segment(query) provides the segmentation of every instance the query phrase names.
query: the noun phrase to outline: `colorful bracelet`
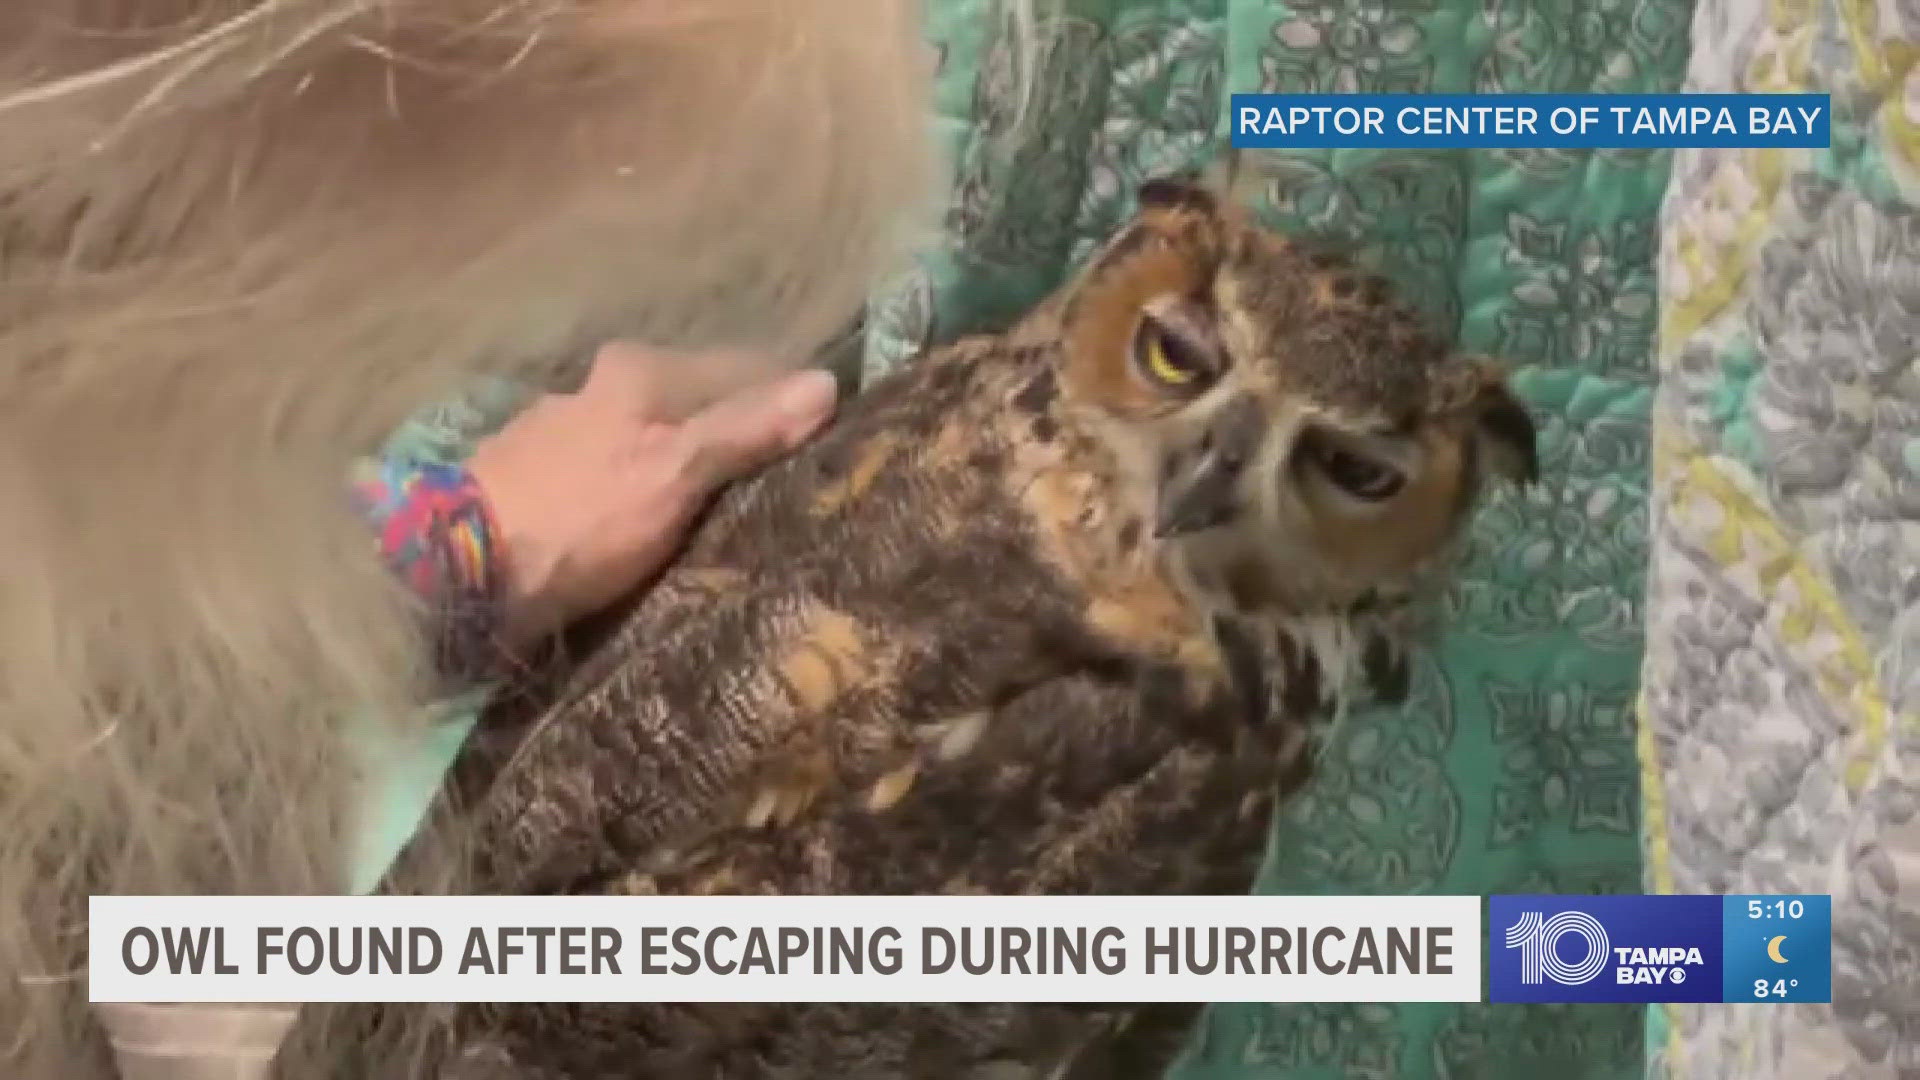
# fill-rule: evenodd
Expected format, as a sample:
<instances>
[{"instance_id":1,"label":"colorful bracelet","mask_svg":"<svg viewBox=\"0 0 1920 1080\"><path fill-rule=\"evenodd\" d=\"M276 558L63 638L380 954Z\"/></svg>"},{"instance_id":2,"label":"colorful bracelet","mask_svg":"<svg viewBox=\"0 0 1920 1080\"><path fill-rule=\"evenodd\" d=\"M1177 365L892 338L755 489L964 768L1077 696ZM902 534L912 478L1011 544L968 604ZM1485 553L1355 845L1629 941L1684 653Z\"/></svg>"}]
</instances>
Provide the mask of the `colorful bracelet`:
<instances>
[{"instance_id":1,"label":"colorful bracelet","mask_svg":"<svg viewBox=\"0 0 1920 1080\"><path fill-rule=\"evenodd\" d=\"M496 642L500 623L499 578L493 557L493 525L484 499L472 476L463 466L392 458L364 464L352 487L357 506L375 530L382 559L427 607L438 672L445 678L466 686L483 680L496 671L501 654Z\"/></svg>"}]
</instances>

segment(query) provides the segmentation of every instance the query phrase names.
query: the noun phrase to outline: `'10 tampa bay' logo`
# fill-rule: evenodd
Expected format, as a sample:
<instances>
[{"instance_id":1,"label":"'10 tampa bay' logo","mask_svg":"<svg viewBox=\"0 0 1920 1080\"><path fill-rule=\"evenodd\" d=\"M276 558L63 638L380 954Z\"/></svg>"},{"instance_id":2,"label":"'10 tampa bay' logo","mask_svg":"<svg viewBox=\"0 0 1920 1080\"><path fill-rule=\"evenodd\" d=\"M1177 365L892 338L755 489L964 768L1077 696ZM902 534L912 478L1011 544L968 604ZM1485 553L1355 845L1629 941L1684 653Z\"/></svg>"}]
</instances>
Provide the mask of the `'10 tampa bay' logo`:
<instances>
[{"instance_id":1,"label":"'10 tampa bay' logo","mask_svg":"<svg viewBox=\"0 0 1920 1080\"><path fill-rule=\"evenodd\" d=\"M1722 993L1721 900L1712 896L1608 896L1494 896L1489 900L1489 999L1493 1001L1571 1002L1720 1002Z\"/></svg>"},{"instance_id":2,"label":"'10 tampa bay' logo","mask_svg":"<svg viewBox=\"0 0 1920 1080\"><path fill-rule=\"evenodd\" d=\"M1579 986L1594 981L1608 966L1611 952L1614 965L1614 982L1621 984L1680 984L1687 981L1689 968L1703 967L1706 961L1699 947L1611 948L1605 927L1588 913L1577 910L1564 910L1548 919L1538 910L1523 912L1517 922L1506 930L1505 947L1519 950L1520 980L1523 985L1539 985L1547 978L1562 986ZM1569 937L1578 938L1586 953L1576 964L1567 961L1560 944Z\"/></svg>"}]
</instances>

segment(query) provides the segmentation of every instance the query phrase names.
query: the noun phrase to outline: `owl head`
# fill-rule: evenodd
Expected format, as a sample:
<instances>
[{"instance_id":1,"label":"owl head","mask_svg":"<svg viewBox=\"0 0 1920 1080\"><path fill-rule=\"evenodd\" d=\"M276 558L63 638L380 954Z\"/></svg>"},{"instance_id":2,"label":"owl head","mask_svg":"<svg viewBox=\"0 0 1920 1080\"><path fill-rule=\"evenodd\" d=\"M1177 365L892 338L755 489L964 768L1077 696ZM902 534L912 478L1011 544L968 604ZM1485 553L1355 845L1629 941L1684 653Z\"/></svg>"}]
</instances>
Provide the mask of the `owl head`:
<instances>
[{"instance_id":1,"label":"owl head","mask_svg":"<svg viewBox=\"0 0 1920 1080\"><path fill-rule=\"evenodd\" d=\"M1140 189L1136 216L1096 255L1062 298L1061 396L1117 461L1157 544L1192 585L1230 609L1307 617L1342 614L1419 592L1443 578L1479 494L1492 482L1531 482L1538 472L1534 424L1493 361L1455 351L1377 277L1362 272L1337 253L1317 250L1261 227L1214 186L1193 178L1151 180Z\"/></svg>"}]
</instances>

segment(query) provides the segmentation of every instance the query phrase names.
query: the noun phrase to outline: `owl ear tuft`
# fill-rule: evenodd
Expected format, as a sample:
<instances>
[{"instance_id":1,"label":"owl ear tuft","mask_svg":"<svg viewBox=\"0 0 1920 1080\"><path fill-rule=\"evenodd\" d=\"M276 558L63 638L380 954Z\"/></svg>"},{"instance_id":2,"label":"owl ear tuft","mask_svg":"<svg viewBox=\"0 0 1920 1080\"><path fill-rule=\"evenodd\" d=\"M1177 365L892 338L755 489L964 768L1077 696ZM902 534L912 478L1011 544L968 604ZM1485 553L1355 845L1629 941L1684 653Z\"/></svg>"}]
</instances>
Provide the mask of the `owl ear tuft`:
<instances>
[{"instance_id":1,"label":"owl ear tuft","mask_svg":"<svg viewBox=\"0 0 1920 1080\"><path fill-rule=\"evenodd\" d=\"M1208 214L1221 212L1225 207L1246 208L1256 203L1264 173L1238 148L1229 148L1203 167L1152 178L1144 182L1136 192L1140 208L1182 209Z\"/></svg>"},{"instance_id":2,"label":"owl ear tuft","mask_svg":"<svg viewBox=\"0 0 1920 1080\"><path fill-rule=\"evenodd\" d=\"M1511 387L1505 367L1496 361L1477 360L1474 392L1468 407L1482 448L1498 473L1509 481L1531 484L1539 480L1539 462L1536 425L1529 411Z\"/></svg>"},{"instance_id":3,"label":"owl ear tuft","mask_svg":"<svg viewBox=\"0 0 1920 1080\"><path fill-rule=\"evenodd\" d=\"M1184 210L1207 214L1216 213L1219 207L1216 194L1197 172L1187 172L1150 178L1142 183L1136 191L1137 201L1141 209Z\"/></svg>"}]
</instances>

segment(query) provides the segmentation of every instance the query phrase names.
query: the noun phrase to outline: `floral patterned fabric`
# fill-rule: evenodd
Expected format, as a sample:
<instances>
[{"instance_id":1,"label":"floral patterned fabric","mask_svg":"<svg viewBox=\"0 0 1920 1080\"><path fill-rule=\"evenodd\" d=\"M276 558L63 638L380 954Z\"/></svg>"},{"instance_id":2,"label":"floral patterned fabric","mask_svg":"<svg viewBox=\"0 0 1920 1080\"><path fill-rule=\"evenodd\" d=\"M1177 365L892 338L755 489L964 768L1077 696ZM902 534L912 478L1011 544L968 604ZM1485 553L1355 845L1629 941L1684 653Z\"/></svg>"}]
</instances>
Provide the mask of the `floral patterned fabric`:
<instances>
[{"instance_id":1,"label":"floral patterned fabric","mask_svg":"<svg viewBox=\"0 0 1920 1080\"><path fill-rule=\"evenodd\" d=\"M1545 483L1536 493L1501 495L1479 516L1473 565L1455 596L1454 631L1420 667L1404 708L1350 717L1327 743L1317 783L1278 817L1264 893L1353 894L1640 891L1640 814L1633 706L1641 661L1650 409L1654 374L1656 215L1668 175L1664 152L1506 151L1294 151L1255 160L1270 176L1261 207L1279 226L1348 242L1371 264L1408 287L1465 346L1505 357L1541 423ZM1134 186L1153 173L1202 166L1225 144L1227 94L1238 91L1674 91L1686 62L1691 0L1375 0L1290 4L1266 0L1055 0L1064 13L1043 87L1016 139L1013 59L985 0L929 0L929 31L941 63L936 125L950 143L956 170L945 238L873 300L866 322L863 369L878 375L927 345L1000 323L1054 288L1130 210ZM1217 1007L1201 1023L1177 1080L1624 1080L1642 1075L1645 1011L1631 1006L1324 1005ZM461 732L458 724L418 767L392 781L358 879L369 882L404 838ZM424 419L394 444L400 452L448 455L492 413L458 405Z\"/></svg>"},{"instance_id":2,"label":"floral patterned fabric","mask_svg":"<svg viewBox=\"0 0 1920 1080\"><path fill-rule=\"evenodd\" d=\"M1833 1004L1798 1006L1675 1006L1649 1015L1653 1080L1902 1080L1920 1076L1920 492L1920 72L1920 5L1864 0L1699 0L1687 86L1702 92L1829 92L1835 109L1831 150L1700 150L1677 153L1663 221L1648 657L1642 713L1649 889L1679 892L1807 892L1833 895Z\"/></svg>"}]
</instances>

